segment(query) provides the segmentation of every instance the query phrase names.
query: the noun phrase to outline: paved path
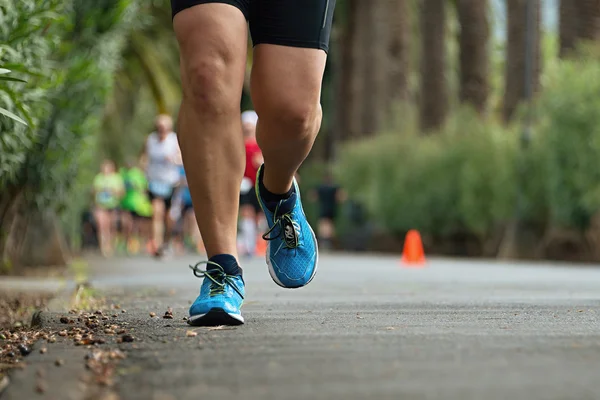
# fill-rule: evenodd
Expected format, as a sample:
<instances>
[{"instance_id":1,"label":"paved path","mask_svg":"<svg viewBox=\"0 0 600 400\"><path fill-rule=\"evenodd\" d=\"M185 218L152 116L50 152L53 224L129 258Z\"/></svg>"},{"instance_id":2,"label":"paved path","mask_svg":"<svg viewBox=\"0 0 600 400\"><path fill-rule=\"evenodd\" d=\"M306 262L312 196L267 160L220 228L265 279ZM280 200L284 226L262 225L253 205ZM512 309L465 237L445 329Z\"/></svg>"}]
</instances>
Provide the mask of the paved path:
<instances>
[{"instance_id":1,"label":"paved path","mask_svg":"<svg viewBox=\"0 0 600 400\"><path fill-rule=\"evenodd\" d=\"M120 364L121 375L114 387L122 399L340 399L528 399L600 399L600 268L594 266L526 264L434 259L423 269L400 268L397 258L343 255L322 257L318 275L310 286L299 290L283 290L271 282L263 260L246 263L247 302L243 309L247 325L227 330L196 329L197 337L184 337L188 328L182 320L201 283L186 266L194 259L179 259L163 263L147 259L92 261L92 286L109 292L128 309L127 322L135 328L136 348L127 347L128 357ZM175 319L149 318L149 311L161 315L172 306Z\"/></svg>"}]
</instances>

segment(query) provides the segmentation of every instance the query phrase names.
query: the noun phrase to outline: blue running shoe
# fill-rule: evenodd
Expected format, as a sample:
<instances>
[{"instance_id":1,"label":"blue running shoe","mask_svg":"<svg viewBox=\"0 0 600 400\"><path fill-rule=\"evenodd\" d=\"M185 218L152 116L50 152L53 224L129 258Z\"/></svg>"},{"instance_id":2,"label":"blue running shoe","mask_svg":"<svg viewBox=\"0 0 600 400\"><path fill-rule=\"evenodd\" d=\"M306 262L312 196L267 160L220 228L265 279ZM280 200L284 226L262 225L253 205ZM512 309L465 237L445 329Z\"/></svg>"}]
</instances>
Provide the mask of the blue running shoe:
<instances>
[{"instance_id":1,"label":"blue running shoe","mask_svg":"<svg viewBox=\"0 0 600 400\"><path fill-rule=\"evenodd\" d=\"M317 271L318 255L318 249L316 237L306 218L301 202L299 186L294 178L293 185L294 190L290 198L280 201L273 213L268 209L266 204L260 195L259 184L263 171L262 165L257 174L255 189L262 209L266 217L270 229L262 236L267 242L266 260L270 274L275 283L284 288L299 288L307 285L314 277Z\"/></svg>"},{"instance_id":2,"label":"blue running shoe","mask_svg":"<svg viewBox=\"0 0 600 400\"><path fill-rule=\"evenodd\" d=\"M188 324L196 326L242 325L244 322L240 309L243 303L245 291L243 278L239 276L227 275L223 269L219 264L209 261L205 261L189 267L194 271L194 275L204 279L200 290L200 294L190 308L189 312L190 316L188 320ZM201 264L206 264L212 268L204 271L198 268Z\"/></svg>"}]
</instances>

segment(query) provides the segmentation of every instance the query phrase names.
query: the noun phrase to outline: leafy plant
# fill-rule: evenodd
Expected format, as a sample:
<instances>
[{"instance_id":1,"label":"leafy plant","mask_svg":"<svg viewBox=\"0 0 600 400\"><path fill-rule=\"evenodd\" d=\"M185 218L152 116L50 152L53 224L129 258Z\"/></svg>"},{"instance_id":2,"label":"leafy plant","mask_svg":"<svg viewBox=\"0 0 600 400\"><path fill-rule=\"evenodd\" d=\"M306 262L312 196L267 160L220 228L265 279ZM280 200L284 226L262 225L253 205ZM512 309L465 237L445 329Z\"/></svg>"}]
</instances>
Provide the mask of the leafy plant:
<instances>
[{"instance_id":1,"label":"leafy plant","mask_svg":"<svg viewBox=\"0 0 600 400\"><path fill-rule=\"evenodd\" d=\"M9 82L27 82L21 79L8 76L7 75L12 71L5 68L0 68L0 83ZM22 124L27 125L27 122L22 119L18 116L8 110L4 108L0 107L0 114L1 114L13 120ZM3 92L9 93L8 88L1 84L0 85L0 90L5 91ZM22 104L16 98L15 105L18 108L22 109Z\"/></svg>"}]
</instances>

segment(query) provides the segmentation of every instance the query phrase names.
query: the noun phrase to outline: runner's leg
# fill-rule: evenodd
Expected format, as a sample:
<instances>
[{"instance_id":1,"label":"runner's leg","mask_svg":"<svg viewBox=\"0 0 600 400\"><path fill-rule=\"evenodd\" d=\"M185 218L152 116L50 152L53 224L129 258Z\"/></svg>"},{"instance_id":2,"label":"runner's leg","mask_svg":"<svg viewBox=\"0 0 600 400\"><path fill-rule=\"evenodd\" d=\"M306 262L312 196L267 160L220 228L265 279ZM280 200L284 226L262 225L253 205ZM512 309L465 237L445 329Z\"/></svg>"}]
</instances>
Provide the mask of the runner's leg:
<instances>
[{"instance_id":1,"label":"runner's leg","mask_svg":"<svg viewBox=\"0 0 600 400\"><path fill-rule=\"evenodd\" d=\"M251 28L255 46L254 51L251 89L253 103L258 114L257 139L263 153L265 161L263 184L273 194L284 194L291 189L294 176L311 149L321 124L322 112L320 101L322 80L325 67L335 0L254 0L251 15Z\"/></svg>"},{"instance_id":2,"label":"runner's leg","mask_svg":"<svg viewBox=\"0 0 600 400\"><path fill-rule=\"evenodd\" d=\"M316 274L318 262L318 248L315 236L303 211L299 189L293 181L298 169L310 151L320 127L322 116L320 101L322 80L325 66L335 0L256 0L252 3L251 28L255 48L251 87L253 103L259 116L257 128L257 140L264 156L264 164L259 171L256 187L260 202L270 227L268 236L267 259L270 275L277 284L286 288L300 288L310 283Z\"/></svg>"},{"instance_id":3,"label":"runner's leg","mask_svg":"<svg viewBox=\"0 0 600 400\"><path fill-rule=\"evenodd\" d=\"M247 42L247 26L245 17L239 9L228 4L210 3L187 8L174 16L174 26L181 53L181 73L183 85L183 99L178 122L179 139L198 224L209 257L222 254L229 254L237 258L236 241L237 219L239 199L238 195L244 168L244 147L241 133L240 102L246 64Z\"/></svg>"},{"instance_id":4,"label":"runner's leg","mask_svg":"<svg viewBox=\"0 0 600 400\"><path fill-rule=\"evenodd\" d=\"M107 231L109 227L109 217L107 211L98 207L94 211L94 215L96 222L98 238L98 241L101 253L105 256L108 255L107 238L109 234Z\"/></svg>"},{"instance_id":5,"label":"runner's leg","mask_svg":"<svg viewBox=\"0 0 600 400\"><path fill-rule=\"evenodd\" d=\"M326 61L326 54L323 50L287 47L260 43L255 49L251 88L253 101L259 117L257 128L257 139L264 156L265 164L263 184L271 193L282 194L288 192L292 186L292 181L296 172L310 151L320 127L322 115L320 102L322 78Z\"/></svg>"},{"instance_id":6,"label":"runner's leg","mask_svg":"<svg viewBox=\"0 0 600 400\"><path fill-rule=\"evenodd\" d=\"M165 224L164 225L165 213L166 213L164 200L158 197L152 198L152 207L153 211L152 222L152 227L154 247L154 251L158 252L161 248L163 244Z\"/></svg>"}]
</instances>

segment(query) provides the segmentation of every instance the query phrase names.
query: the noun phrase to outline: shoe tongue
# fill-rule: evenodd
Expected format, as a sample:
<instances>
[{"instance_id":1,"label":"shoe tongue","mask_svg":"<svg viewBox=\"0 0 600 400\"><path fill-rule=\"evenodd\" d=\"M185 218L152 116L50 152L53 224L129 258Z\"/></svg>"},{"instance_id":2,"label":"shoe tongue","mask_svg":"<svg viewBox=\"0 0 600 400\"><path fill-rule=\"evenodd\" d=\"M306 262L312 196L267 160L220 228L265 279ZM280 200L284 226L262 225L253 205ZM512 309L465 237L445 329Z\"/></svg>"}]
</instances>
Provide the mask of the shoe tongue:
<instances>
[{"instance_id":1,"label":"shoe tongue","mask_svg":"<svg viewBox=\"0 0 600 400\"><path fill-rule=\"evenodd\" d=\"M296 197L297 195L294 191L288 199L283 200L279 203L279 207L277 211L277 216L280 216L291 212L294 208L296 201Z\"/></svg>"}]
</instances>

